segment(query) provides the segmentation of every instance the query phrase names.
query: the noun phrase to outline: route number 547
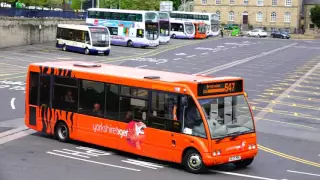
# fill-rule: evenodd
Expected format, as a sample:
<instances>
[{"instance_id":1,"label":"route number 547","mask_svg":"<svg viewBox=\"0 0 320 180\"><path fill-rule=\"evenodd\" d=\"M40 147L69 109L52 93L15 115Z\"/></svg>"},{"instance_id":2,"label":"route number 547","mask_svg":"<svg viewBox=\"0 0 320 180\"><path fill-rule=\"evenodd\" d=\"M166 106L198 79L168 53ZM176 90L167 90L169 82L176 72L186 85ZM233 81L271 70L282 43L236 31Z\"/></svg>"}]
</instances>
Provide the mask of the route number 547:
<instances>
[{"instance_id":1,"label":"route number 547","mask_svg":"<svg viewBox=\"0 0 320 180\"><path fill-rule=\"evenodd\" d=\"M226 83L225 86L225 91L228 92L233 92L234 91L235 83L234 82L232 83Z\"/></svg>"}]
</instances>

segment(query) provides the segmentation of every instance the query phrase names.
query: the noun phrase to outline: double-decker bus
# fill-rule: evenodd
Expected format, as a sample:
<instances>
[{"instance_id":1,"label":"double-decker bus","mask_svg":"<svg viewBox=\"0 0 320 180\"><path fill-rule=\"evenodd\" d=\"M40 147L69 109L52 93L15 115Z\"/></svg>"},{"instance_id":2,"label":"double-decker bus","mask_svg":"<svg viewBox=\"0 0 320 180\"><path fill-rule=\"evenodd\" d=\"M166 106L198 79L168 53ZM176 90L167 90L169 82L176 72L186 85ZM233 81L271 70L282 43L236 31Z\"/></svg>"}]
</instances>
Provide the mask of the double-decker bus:
<instances>
[{"instance_id":1,"label":"double-decker bus","mask_svg":"<svg viewBox=\"0 0 320 180\"><path fill-rule=\"evenodd\" d=\"M57 28L56 39L57 40L56 45L57 48L62 48L63 51L69 51L67 50L88 54L86 55L93 54L102 53L106 55L109 55L111 49L110 40L110 33L107 27L99 26L76 25L71 24L58 24Z\"/></svg>"},{"instance_id":2,"label":"double-decker bus","mask_svg":"<svg viewBox=\"0 0 320 180\"><path fill-rule=\"evenodd\" d=\"M214 13L210 13L194 12L176 11L171 11L170 14L170 21L173 20L179 20L195 22L203 22L208 26L207 29L207 35L208 37L213 36L218 36L220 32L219 30L220 26L220 22L218 14Z\"/></svg>"},{"instance_id":3,"label":"double-decker bus","mask_svg":"<svg viewBox=\"0 0 320 180\"><path fill-rule=\"evenodd\" d=\"M170 36L175 39L193 39L195 36L195 25L191 22L187 22L179 20L171 20L170 23L171 30L170 31Z\"/></svg>"},{"instance_id":4,"label":"double-decker bus","mask_svg":"<svg viewBox=\"0 0 320 180\"><path fill-rule=\"evenodd\" d=\"M155 47L159 45L159 16L157 12L149 11L127 10L112 9L98 8L89 8L87 11L86 24L93 25L100 25L108 27L111 35L111 44L132 47Z\"/></svg>"},{"instance_id":5,"label":"double-decker bus","mask_svg":"<svg viewBox=\"0 0 320 180\"><path fill-rule=\"evenodd\" d=\"M160 43L169 43L170 39L170 17L168 12L160 12L162 11L158 12L159 16L159 23L160 31L160 35L159 39Z\"/></svg>"},{"instance_id":6,"label":"double-decker bus","mask_svg":"<svg viewBox=\"0 0 320 180\"><path fill-rule=\"evenodd\" d=\"M195 27L195 34L194 38L197 39L203 39L207 38L207 27L205 23L201 22L193 22L193 23Z\"/></svg>"},{"instance_id":7,"label":"double-decker bus","mask_svg":"<svg viewBox=\"0 0 320 180\"><path fill-rule=\"evenodd\" d=\"M71 139L98 145L168 162L183 164L187 171L194 173L203 172L208 167L228 163L233 163L238 167L245 167L252 163L258 152L255 125L253 115L244 90L244 79L237 77L211 77L143 69L105 64L99 64L77 61L56 61L54 62L42 62L29 64L26 82L26 106L25 122L26 126L37 131L53 135L61 142L66 142Z\"/></svg>"}]
</instances>

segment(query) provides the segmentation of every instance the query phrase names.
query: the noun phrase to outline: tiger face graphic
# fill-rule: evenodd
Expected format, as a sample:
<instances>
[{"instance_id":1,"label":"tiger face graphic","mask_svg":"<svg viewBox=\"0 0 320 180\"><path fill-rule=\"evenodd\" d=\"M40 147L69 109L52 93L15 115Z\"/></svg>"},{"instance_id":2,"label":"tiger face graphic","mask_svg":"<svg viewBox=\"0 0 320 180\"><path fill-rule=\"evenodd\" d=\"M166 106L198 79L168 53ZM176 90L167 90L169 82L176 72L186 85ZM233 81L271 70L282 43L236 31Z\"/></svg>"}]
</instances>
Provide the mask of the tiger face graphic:
<instances>
[{"instance_id":1,"label":"tiger face graphic","mask_svg":"<svg viewBox=\"0 0 320 180\"><path fill-rule=\"evenodd\" d=\"M142 122L138 122L132 121L127 125L128 134L126 139L129 145L138 149L141 149L141 144L144 139L145 133L144 135L144 130L146 127L146 125Z\"/></svg>"}]
</instances>

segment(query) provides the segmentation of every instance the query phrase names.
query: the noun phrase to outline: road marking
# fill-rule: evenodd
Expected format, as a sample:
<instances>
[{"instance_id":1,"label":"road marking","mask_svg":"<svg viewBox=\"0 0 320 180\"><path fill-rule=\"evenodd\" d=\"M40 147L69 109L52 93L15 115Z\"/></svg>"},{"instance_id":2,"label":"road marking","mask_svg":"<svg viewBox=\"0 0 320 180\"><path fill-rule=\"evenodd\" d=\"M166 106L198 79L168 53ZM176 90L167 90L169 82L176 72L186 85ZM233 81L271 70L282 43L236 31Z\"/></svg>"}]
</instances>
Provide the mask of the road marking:
<instances>
[{"instance_id":1,"label":"road marking","mask_svg":"<svg viewBox=\"0 0 320 180\"><path fill-rule=\"evenodd\" d=\"M308 175L312 176L316 176L320 177L320 174L315 174L303 172L295 171L291 170L287 170L287 172L290 172L300 174Z\"/></svg>"},{"instance_id":2,"label":"road marking","mask_svg":"<svg viewBox=\"0 0 320 180\"><path fill-rule=\"evenodd\" d=\"M82 161L88 162L101 165L113 167L123 169L134 171L140 172L142 170L127 167L110 164L100 162L96 161L95 161L84 159L79 158L65 155L55 153L51 152L47 152L47 153L52 155L64 157L77 160Z\"/></svg>"},{"instance_id":3,"label":"road marking","mask_svg":"<svg viewBox=\"0 0 320 180\"><path fill-rule=\"evenodd\" d=\"M293 103L280 102L272 100L271 103L277 104L281 105L294 107L307 109L316 110L320 110L320 107L306 105ZM266 99L253 99L252 101L266 102L267 103L271 101L267 99Z\"/></svg>"},{"instance_id":4,"label":"road marking","mask_svg":"<svg viewBox=\"0 0 320 180\"><path fill-rule=\"evenodd\" d=\"M301 100L310 101L316 102L320 102L320 99L315 98L311 98L298 96L287 95L283 95L276 93L263 93L261 94L268 95L268 96L259 95L257 96L263 97L280 96L285 98L282 99L287 98L289 98Z\"/></svg>"},{"instance_id":5,"label":"road marking","mask_svg":"<svg viewBox=\"0 0 320 180\"><path fill-rule=\"evenodd\" d=\"M19 131L13 134L11 134L1 138L0 140L0 144L2 144L18 139L29 135L33 133L35 133L35 131L31 129L25 128L27 129L25 129L21 131Z\"/></svg>"},{"instance_id":6,"label":"road marking","mask_svg":"<svg viewBox=\"0 0 320 180\"><path fill-rule=\"evenodd\" d=\"M216 170L209 170L212 172L223 174L237 176L243 177L256 179L269 180L276 180L278 179L264 178L266 177L255 176L243 174L238 173L228 172Z\"/></svg>"},{"instance_id":7,"label":"road marking","mask_svg":"<svg viewBox=\"0 0 320 180\"><path fill-rule=\"evenodd\" d=\"M70 150L70 149L55 150L51 150L53 151L61 154L65 154L69 155L76 156L84 158L96 157L100 156L104 156L113 155L113 153L107 152L102 151L91 148L81 146L76 148L83 151Z\"/></svg>"},{"instance_id":8,"label":"road marking","mask_svg":"<svg viewBox=\"0 0 320 180\"><path fill-rule=\"evenodd\" d=\"M184 53L179 53L175 55L181 56L179 55L187 55Z\"/></svg>"},{"instance_id":9,"label":"road marking","mask_svg":"<svg viewBox=\"0 0 320 180\"><path fill-rule=\"evenodd\" d=\"M316 167L319 167L320 169L320 164L315 162L313 162L299 158L289 155L282 153L266 147L262 146L263 145L258 145L258 148L266 152L268 152L275 155L291 160L305 164Z\"/></svg>"},{"instance_id":10,"label":"road marking","mask_svg":"<svg viewBox=\"0 0 320 180\"><path fill-rule=\"evenodd\" d=\"M148 162L142 161L132 159L128 159L126 160L122 160L122 162L123 162L136 165L139 166L140 166L152 169L164 168L164 167L158 164Z\"/></svg>"},{"instance_id":11,"label":"road marking","mask_svg":"<svg viewBox=\"0 0 320 180\"><path fill-rule=\"evenodd\" d=\"M138 66L134 68L139 68L149 66L147 65L141 65L143 66Z\"/></svg>"},{"instance_id":12,"label":"road marking","mask_svg":"<svg viewBox=\"0 0 320 180\"><path fill-rule=\"evenodd\" d=\"M284 46L280 48L274 49L270 51L261 53L260 54L245 58L246 59L239 60L229 63L216 67L194 74L193 75L201 74L206 75L211 74L215 72L230 68L231 67L256 59L267 55L272 54L281 50L289 48L297 44L298 43L292 43L292 44L285 46Z\"/></svg>"},{"instance_id":13,"label":"road marking","mask_svg":"<svg viewBox=\"0 0 320 180\"><path fill-rule=\"evenodd\" d=\"M297 86L298 85L302 82L311 74L318 68L320 67L320 62L317 64L304 75L297 81L289 87L286 91L281 94L276 99L275 97L274 101L282 101L283 98L284 100L284 96L289 95ZM260 111L255 117L262 119L265 116L270 112L266 111ZM270 103L263 109L273 109L276 104Z\"/></svg>"},{"instance_id":14,"label":"road marking","mask_svg":"<svg viewBox=\"0 0 320 180\"><path fill-rule=\"evenodd\" d=\"M196 56L197 55L191 55L189 56L186 57L189 58Z\"/></svg>"},{"instance_id":15,"label":"road marking","mask_svg":"<svg viewBox=\"0 0 320 180\"><path fill-rule=\"evenodd\" d=\"M174 58L176 59L172 59L174 60L177 61L175 60L180 60L182 58Z\"/></svg>"},{"instance_id":16,"label":"road marking","mask_svg":"<svg viewBox=\"0 0 320 180\"><path fill-rule=\"evenodd\" d=\"M14 135L16 133L21 132L19 131L24 131L28 129L27 127L17 127L19 128L15 128L4 132L0 133L0 138L2 138L7 136ZM3 127L5 127L4 125Z\"/></svg>"},{"instance_id":17,"label":"road marking","mask_svg":"<svg viewBox=\"0 0 320 180\"><path fill-rule=\"evenodd\" d=\"M295 126L300 127L311 129L318 129L310 126L301 125L299 124L286 122L274 120L263 118L264 119L256 118L254 119L259 119L260 120L274 122L284 124Z\"/></svg>"},{"instance_id":18,"label":"road marking","mask_svg":"<svg viewBox=\"0 0 320 180\"><path fill-rule=\"evenodd\" d=\"M10 104L12 109L15 109L15 105L14 104L15 98L12 98Z\"/></svg>"},{"instance_id":19,"label":"road marking","mask_svg":"<svg viewBox=\"0 0 320 180\"><path fill-rule=\"evenodd\" d=\"M11 66L15 67L24 68L24 69L28 67L22 67L24 66L15 65L6 63L2 63L1 61L0 66L1 64L4 65Z\"/></svg>"}]
</instances>

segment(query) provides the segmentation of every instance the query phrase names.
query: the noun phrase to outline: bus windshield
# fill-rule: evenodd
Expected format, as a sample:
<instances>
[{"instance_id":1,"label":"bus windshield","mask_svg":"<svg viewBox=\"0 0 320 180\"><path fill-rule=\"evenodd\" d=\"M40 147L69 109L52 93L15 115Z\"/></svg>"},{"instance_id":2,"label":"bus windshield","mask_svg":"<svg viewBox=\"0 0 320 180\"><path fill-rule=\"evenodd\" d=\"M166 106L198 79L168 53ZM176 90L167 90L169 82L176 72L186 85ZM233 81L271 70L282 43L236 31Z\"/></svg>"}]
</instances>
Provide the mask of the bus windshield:
<instances>
[{"instance_id":1,"label":"bus windshield","mask_svg":"<svg viewBox=\"0 0 320 180\"><path fill-rule=\"evenodd\" d=\"M169 21L160 21L160 35L163 36L169 36L170 35L169 28L170 30L170 25Z\"/></svg>"},{"instance_id":2,"label":"bus windshield","mask_svg":"<svg viewBox=\"0 0 320 180\"><path fill-rule=\"evenodd\" d=\"M204 34L206 33L206 25L204 24L198 24L197 28L198 27L197 29L199 33Z\"/></svg>"},{"instance_id":3,"label":"bus windshield","mask_svg":"<svg viewBox=\"0 0 320 180\"><path fill-rule=\"evenodd\" d=\"M194 34L194 25L190 23L185 23L185 30L187 34Z\"/></svg>"},{"instance_id":4,"label":"bus windshield","mask_svg":"<svg viewBox=\"0 0 320 180\"><path fill-rule=\"evenodd\" d=\"M157 13L149 12L145 14L145 22L146 38L149 40L154 40L158 39L159 33L158 31L159 27L158 18L159 20Z\"/></svg>"},{"instance_id":5,"label":"bus windshield","mask_svg":"<svg viewBox=\"0 0 320 180\"><path fill-rule=\"evenodd\" d=\"M90 29L92 41L92 46L101 47L108 47L109 45L109 40L110 42L108 31L106 28L91 27L88 29Z\"/></svg>"},{"instance_id":6,"label":"bus windshield","mask_svg":"<svg viewBox=\"0 0 320 180\"><path fill-rule=\"evenodd\" d=\"M206 119L208 123L211 136L212 140L213 139L219 138L227 136L232 133L245 133L254 131L254 125L249 106L246 100L243 95L232 96L215 98L200 99L199 101L200 105L206 116Z\"/></svg>"}]
</instances>

